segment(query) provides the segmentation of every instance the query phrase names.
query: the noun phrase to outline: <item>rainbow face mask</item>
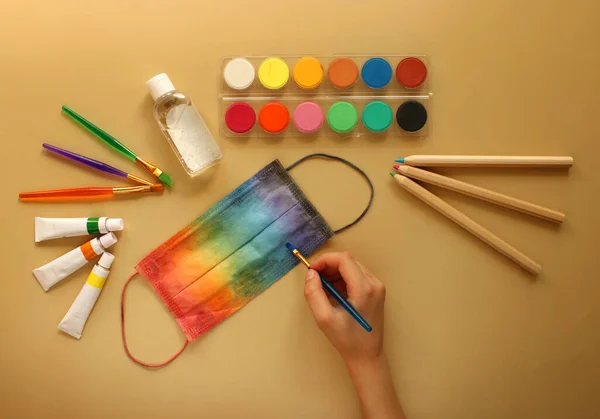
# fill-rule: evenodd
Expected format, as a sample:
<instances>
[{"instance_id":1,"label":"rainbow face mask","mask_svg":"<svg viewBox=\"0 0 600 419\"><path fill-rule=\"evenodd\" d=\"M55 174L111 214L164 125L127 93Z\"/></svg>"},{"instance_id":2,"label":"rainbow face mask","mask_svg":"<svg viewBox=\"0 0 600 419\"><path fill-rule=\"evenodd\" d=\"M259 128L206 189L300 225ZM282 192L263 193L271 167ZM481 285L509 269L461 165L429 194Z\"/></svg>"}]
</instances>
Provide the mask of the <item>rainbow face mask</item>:
<instances>
[{"instance_id":1,"label":"rainbow face mask","mask_svg":"<svg viewBox=\"0 0 600 419\"><path fill-rule=\"evenodd\" d=\"M123 342L128 356L141 365L155 367L166 365L178 356L190 342L194 340L240 309L293 268L299 262L285 247L286 242L293 242L306 254L311 254L335 234L332 229L305 196L279 161L275 160L244 183L179 232L146 256L136 267L136 272L147 280L176 320L186 337L186 343L178 353L163 364L148 364L135 359L128 350L123 324ZM124 293L135 273L124 285L122 300L122 320L124 315Z\"/></svg>"}]
</instances>

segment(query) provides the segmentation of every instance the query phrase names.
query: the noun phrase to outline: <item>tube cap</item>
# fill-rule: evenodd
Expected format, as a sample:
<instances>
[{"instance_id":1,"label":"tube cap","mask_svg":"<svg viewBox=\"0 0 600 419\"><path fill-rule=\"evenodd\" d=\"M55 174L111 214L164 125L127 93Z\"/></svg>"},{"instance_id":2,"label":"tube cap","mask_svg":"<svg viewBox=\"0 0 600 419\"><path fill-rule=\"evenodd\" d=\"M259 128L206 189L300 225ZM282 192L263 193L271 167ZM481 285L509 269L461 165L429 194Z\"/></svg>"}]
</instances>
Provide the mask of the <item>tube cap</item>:
<instances>
[{"instance_id":1,"label":"tube cap","mask_svg":"<svg viewBox=\"0 0 600 419\"><path fill-rule=\"evenodd\" d=\"M100 243L105 250L117 242L117 237L115 234L111 232L100 237L99 239Z\"/></svg>"},{"instance_id":2,"label":"tube cap","mask_svg":"<svg viewBox=\"0 0 600 419\"><path fill-rule=\"evenodd\" d=\"M101 257L98 263L100 266L108 270L109 270L115 258L116 257L112 254L108 252L104 252Z\"/></svg>"},{"instance_id":3,"label":"tube cap","mask_svg":"<svg viewBox=\"0 0 600 419\"><path fill-rule=\"evenodd\" d=\"M106 225L107 217L99 217L97 221L97 228L99 232L99 233L104 234L109 232L109 230ZM88 231L89 233L89 228Z\"/></svg>"},{"instance_id":4,"label":"tube cap","mask_svg":"<svg viewBox=\"0 0 600 419\"><path fill-rule=\"evenodd\" d=\"M166 73L161 73L149 79L146 83L147 87L150 94L155 101L160 97L166 93L176 90L174 86Z\"/></svg>"},{"instance_id":5,"label":"tube cap","mask_svg":"<svg viewBox=\"0 0 600 419\"><path fill-rule=\"evenodd\" d=\"M119 218L108 218L106 222L106 227L108 231L120 231L124 229L124 224L123 219Z\"/></svg>"}]
</instances>

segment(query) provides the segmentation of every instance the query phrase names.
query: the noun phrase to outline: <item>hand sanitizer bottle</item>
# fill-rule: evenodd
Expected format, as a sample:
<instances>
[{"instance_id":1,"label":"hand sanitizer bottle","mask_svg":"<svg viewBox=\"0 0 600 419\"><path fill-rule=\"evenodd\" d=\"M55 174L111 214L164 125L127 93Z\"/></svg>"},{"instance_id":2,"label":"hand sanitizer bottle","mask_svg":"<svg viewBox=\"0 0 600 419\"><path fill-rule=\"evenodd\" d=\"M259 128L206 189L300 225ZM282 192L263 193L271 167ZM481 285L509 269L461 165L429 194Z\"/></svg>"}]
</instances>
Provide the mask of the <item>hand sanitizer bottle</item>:
<instances>
[{"instance_id":1,"label":"hand sanitizer bottle","mask_svg":"<svg viewBox=\"0 0 600 419\"><path fill-rule=\"evenodd\" d=\"M176 90L166 73L160 73L146 82L148 90L155 102L154 109L154 116L171 147L189 176L195 176L205 169L215 164L223 157L223 153L209 131L200 115L194 106L190 98L183 93Z\"/></svg>"}]
</instances>

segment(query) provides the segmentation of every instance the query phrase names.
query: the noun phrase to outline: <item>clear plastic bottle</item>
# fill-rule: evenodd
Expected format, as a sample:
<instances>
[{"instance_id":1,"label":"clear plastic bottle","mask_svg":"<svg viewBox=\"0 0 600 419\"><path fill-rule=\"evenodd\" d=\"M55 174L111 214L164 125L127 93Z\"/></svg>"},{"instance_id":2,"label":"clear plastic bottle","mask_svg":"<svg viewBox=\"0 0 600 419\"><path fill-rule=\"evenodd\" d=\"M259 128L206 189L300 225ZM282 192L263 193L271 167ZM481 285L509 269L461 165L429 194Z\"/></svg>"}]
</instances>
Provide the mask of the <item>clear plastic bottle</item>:
<instances>
[{"instance_id":1,"label":"clear plastic bottle","mask_svg":"<svg viewBox=\"0 0 600 419\"><path fill-rule=\"evenodd\" d=\"M148 89L155 102L154 115L160 127L183 167L190 176L195 176L205 169L215 164L223 157L223 153L188 96L176 90L166 73L160 73L146 82Z\"/></svg>"}]
</instances>

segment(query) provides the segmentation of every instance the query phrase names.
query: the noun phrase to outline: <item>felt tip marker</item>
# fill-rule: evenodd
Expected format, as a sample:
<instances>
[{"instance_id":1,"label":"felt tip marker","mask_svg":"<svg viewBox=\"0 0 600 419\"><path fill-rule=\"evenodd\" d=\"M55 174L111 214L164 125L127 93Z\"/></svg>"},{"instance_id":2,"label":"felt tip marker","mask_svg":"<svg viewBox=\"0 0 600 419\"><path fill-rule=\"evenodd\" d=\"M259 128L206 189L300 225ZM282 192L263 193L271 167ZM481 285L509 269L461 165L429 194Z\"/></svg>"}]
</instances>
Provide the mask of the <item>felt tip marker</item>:
<instances>
[{"instance_id":1,"label":"felt tip marker","mask_svg":"<svg viewBox=\"0 0 600 419\"><path fill-rule=\"evenodd\" d=\"M332 283L319 273L319 274L323 287L328 293L332 297L368 332L372 332L372 328L364 318L360 314L344 297L333 285ZM289 243L286 243L286 248L304 264L308 269L312 268L310 262L300 253L296 247Z\"/></svg>"}]
</instances>

